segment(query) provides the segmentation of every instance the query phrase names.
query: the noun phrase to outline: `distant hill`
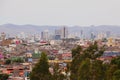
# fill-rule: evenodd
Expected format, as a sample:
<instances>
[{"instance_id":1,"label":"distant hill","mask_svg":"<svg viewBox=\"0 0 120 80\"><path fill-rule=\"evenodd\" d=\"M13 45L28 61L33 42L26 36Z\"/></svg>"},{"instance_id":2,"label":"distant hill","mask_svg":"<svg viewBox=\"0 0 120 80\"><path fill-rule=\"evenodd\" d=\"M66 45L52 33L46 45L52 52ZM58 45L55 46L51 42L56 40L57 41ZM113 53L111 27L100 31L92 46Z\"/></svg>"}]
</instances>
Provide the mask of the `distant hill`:
<instances>
[{"instance_id":1,"label":"distant hill","mask_svg":"<svg viewBox=\"0 0 120 80\"><path fill-rule=\"evenodd\" d=\"M5 25L0 25L0 32L13 33L26 32L37 33L47 29L51 31L53 29L57 27L55 26L43 26L29 25L22 25L8 24L3 24Z\"/></svg>"},{"instance_id":2,"label":"distant hill","mask_svg":"<svg viewBox=\"0 0 120 80\"><path fill-rule=\"evenodd\" d=\"M5 25L0 25L0 33L3 32L10 34L14 34L22 32L26 32L27 34L27 32L32 33L39 33L44 30L49 30L49 32L54 32L55 29L59 29L63 26L43 26L29 25L22 25L8 24L3 24ZM89 36L91 32L95 32L93 33L95 34L103 32L109 32L107 31L111 32L111 34L119 35L120 33L120 26L112 25L102 25L98 26L83 26L85 27L81 26L73 26L71 27L67 26L69 31L69 33L77 33L75 32L80 33L81 31L82 30L85 35Z\"/></svg>"}]
</instances>

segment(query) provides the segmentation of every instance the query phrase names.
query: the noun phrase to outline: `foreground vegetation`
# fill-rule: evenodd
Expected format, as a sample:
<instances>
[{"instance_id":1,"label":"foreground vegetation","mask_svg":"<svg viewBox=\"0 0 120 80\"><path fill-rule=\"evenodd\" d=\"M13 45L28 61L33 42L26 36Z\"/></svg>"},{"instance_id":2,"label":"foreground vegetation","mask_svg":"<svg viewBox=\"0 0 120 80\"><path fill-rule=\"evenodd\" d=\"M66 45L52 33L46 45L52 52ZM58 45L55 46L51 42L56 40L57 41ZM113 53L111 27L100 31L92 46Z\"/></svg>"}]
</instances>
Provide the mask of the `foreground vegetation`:
<instances>
[{"instance_id":1,"label":"foreground vegetation","mask_svg":"<svg viewBox=\"0 0 120 80\"><path fill-rule=\"evenodd\" d=\"M114 58L110 63L108 62L104 63L106 62L104 62L97 59L102 55L104 51L104 47L98 47L97 43L96 42L92 44L87 48L86 49L79 46L72 50L72 55L73 59L71 63L69 64L67 69L66 72L71 72L70 80L120 80L120 57ZM30 78L31 80L35 79L33 80L67 80L66 76L61 74L61 73L58 72L58 68L57 65L54 65L54 74L51 74L49 71L49 66L47 56L44 52L43 54L42 52L41 57L38 63L36 64L31 73ZM69 80L69 78L67 79Z\"/></svg>"},{"instance_id":2,"label":"foreground vegetation","mask_svg":"<svg viewBox=\"0 0 120 80\"><path fill-rule=\"evenodd\" d=\"M112 60L110 61L112 62L107 61L109 62L104 62L97 59L103 54L104 50L104 47L98 47L97 43L96 42L92 44L88 47L89 48L83 50L79 45L77 48L76 48L72 50L73 58L73 60L71 64L71 80L120 80L120 57L115 58Z\"/></svg>"},{"instance_id":3,"label":"foreground vegetation","mask_svg":"<svg viewBox=\"0 0 120 80\"><path fill-rule=\"evenodd\" d=\"M7 80L8 79L9 75L5 74L0 74L0 80Z\"/></svg>"}]
</instances>

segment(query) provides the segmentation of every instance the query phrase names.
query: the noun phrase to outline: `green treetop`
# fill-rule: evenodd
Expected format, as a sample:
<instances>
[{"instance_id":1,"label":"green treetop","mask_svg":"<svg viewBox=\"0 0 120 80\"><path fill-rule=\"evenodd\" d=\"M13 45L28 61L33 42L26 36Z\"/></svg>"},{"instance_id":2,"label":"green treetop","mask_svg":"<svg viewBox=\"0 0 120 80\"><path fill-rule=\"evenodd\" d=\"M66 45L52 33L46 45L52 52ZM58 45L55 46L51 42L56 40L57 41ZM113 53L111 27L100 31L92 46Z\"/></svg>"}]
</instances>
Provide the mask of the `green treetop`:
<instances>
[{"instance_id":1,"label":"green treetop","mask_svg":"<svg viewBox=\"0 0 120 80\"><path fill-rule=\"evenodd\" d=\"M40 59L33 69L30 75L30 79L33 80L51 80L52 77L49 71L49 68L47 56L43 51L41 54L41 55Z\"/></svg>"}]
</instances>

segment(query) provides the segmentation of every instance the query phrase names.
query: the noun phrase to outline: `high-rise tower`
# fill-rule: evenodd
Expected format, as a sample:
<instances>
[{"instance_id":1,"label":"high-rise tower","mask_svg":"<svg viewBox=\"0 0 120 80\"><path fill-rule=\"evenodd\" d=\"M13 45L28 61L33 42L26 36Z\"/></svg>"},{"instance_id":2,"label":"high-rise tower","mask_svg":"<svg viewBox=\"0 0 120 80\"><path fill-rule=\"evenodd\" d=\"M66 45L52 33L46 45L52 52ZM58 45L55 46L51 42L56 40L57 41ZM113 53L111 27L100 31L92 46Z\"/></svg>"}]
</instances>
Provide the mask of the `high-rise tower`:
<instances>
[{"instance_id":1,"label":"high-rise tower","mask_svg":"<svg viewBox=\"0 0 120 80\"><path fill-rule=\"evenodd\" d=\"M61 37L64 38L68 38L68 28L64 26L62 29L62 33Z\"/></svg>"}]
</instances>

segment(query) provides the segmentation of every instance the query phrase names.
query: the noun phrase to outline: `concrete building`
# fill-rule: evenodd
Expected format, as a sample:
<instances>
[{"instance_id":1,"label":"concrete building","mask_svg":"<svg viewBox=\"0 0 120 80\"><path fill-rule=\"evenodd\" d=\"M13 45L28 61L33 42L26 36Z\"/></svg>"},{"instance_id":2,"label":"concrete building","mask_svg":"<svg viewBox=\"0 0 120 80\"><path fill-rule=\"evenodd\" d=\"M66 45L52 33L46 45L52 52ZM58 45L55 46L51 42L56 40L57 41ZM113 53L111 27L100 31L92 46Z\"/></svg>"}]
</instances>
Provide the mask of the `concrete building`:
<instances>
[{"instance_id":1,"label":"concrete building","mask_svg":"<svg viewBox=\"0 0 120 80\"><path fill-rule=\"evenodd\" d=\"M3 31L1 34L1 40L5 40L6 36L6 35Z\"/></svg>"},{"instance_id":2,"label":"concrete building","mask_svg":"<svg viewBox=\"0 0 120 80\"><path fill-rule=\"evenodd\" d=\"M55 32L55 40L60 40L61 38L61 32L63 32L59 29L56 29Z\"/></svg>"},{"instance_id":3,"label":"concrete building","mask_svg":"<svg viewBox=\"0 0 120 80\"><path fill-rule=\"evenodd\" d=\"M49 40L49 31L47 30L43 30L45 31L41 32L41 40L45 40L45 41Z\"/></svg>"},{"instance_id":4,"label":"concrete building","mask_svg":"<svg viewBox=\"0 0 120 80\"><path fill-rule=\"evenodd\" d=\"M62 33L61 38L68 38L68 28L64 26L62 29Z\"/></svg>"}]
</instances>

